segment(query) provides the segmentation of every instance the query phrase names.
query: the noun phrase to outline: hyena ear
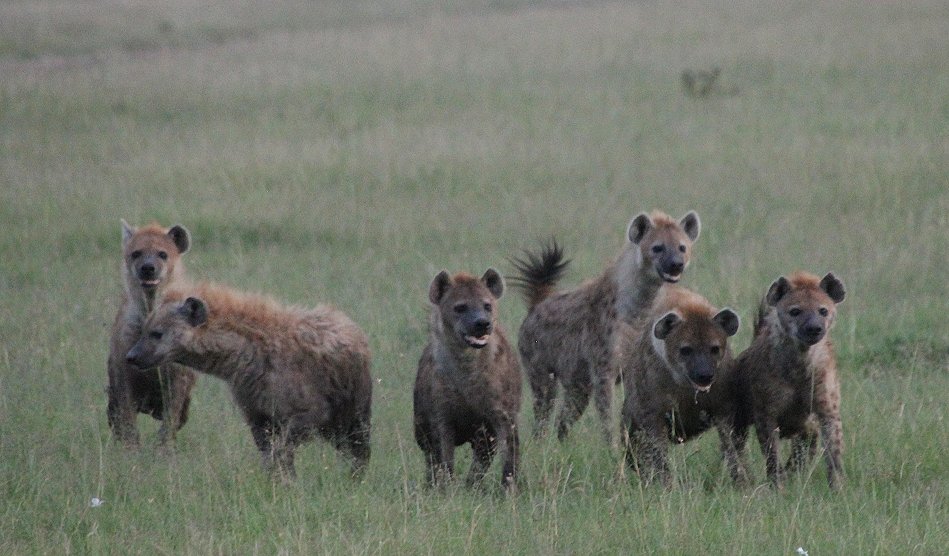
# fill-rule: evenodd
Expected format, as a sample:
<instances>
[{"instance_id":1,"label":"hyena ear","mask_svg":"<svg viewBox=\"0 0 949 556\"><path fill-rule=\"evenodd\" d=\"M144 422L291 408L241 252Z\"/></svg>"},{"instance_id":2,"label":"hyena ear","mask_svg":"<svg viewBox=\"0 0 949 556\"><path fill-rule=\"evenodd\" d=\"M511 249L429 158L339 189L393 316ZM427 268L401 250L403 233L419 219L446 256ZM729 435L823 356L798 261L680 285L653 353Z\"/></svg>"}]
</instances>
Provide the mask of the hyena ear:
<instances>
[{"instance_id":1,"label":"hyena ear","mask_svg":"<svg viewBox=\"0 0 949 556\"><path fill-rule=\"evenodd\" d=\"M121 223L122 237L122 244L123 248L127 245L129 241L134 234L135 230L124 219L120 219Z\"/></svg>"},{"instance_id":2,"label":"hyena ear","mask_svg":"<svg viewBox=\"0 0 949 556\"><path fill-rule=\"evenodd\" d=\"M701 223L698 214L694 211L689 211L679 222L680 226L693 243L696 241L700 234L701 228Z\"/></svg>"},{"instance_id":3,"label":"hyena ear","mask_svg":"<svg viewBox=\"0 0 949 556\"><path fill-rule=\"evenodd\" d=\"M493 268L489 268L482 277L481 280L487 287L493 296L497 299L501 298L505 289L505 284L501 275Z\"/></svg>"},{"instance_id":4,"label":"hyena ear","mask_svg":"<svg viewBox=\"0 0 949 556\"><path fill-rule=\"evenodd\" d=\"M168 230L167 234L172 240L178 249L180 255L187 252L190 246L190 234L187 229L180 225L175 225Z\"/></svg>"},{"instance_id":5,"label":"hyena ear","mask_svg":"<svg viewBox=\"0 0 949 556\"><path fill-rule=\"evenodd\" d=\"M208 312L207 307L204 301L195 297L188 297L179 309L179 313L183 315L189 324L193 327L199 326L207 322L208 316Z\"/></svg>"},{"instance_id":6,"label":"hyena ear","mask_svg":"<svg viewBox=\"0 0 949 556\"><path fill-rule=\"evenodd\" d=\"M443 270L437 274L431 283L429 290L429 299L433 304L438 305L447 290L451 285L451 278L448 272Z\"/></svg>"},{"instance_id":7,"label":"hyena ear","mask_svg":"<svg viewBox=\"0 0 949 556\"><path fill-rule=\"evenodd\" d=\"M734 311L729 308L724 308L716 314L713 318L714 321L721 326L729 337L734 336L738 331L740 324L740 318Z\"/></svg>"},{"instance_id":8,"label":"hyena ear","mask_svg":"<svg viewBox=\"0 0 949 556\"><path fill-rule=\"evenodd\" d=\"M674 311L669 311L655 322L653 326L653 333L654 337L660 340L664 340L682 321L681 317Z\"/></svg>"},{"instance_id":9,"label":"hyena ear","mask_svg":"<svg viewBox=\"0 0 949 556\"><path fill-rule=\"evenodd\" d=\"M645 213L641 213L632 219L628 226L627 234L630 241L635 244L639 244L649 230L653 227L653 223L650 217Z\"/></svg>"},{"instance_id":10,"label":"hyena ear","mask_svg":"<svg viewBox=\"0 0 949 556\"><path fill-rule=\"evenodd\" d=\"M791 289L790 283L788 281L785 277L781 276L776 281L772 283L766 296L766 301L768 305L773 306L777 304Z\"/></svg>"},{"instance_id":11,"label":"hyena ear","mask_svg":"<svg viewBox=\"0 0 949 556\"><path fill-rule=\"evenodd\" d=\"M829 297L833 300L835 304L839 304L845 299L846 293L843 283L839 279L835 277L833 273L829 271L823 278L820 283L820 288L827 293Z\"/></svg>"}]
</instances>

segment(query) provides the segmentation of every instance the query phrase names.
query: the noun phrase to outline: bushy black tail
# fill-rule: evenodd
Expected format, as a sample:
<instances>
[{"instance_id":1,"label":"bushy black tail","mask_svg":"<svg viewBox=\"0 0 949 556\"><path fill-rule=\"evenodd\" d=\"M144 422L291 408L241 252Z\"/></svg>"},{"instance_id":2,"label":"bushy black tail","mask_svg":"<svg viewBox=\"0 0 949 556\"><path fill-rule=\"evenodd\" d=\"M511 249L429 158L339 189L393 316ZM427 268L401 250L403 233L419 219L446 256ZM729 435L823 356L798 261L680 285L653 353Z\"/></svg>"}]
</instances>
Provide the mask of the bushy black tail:
<instances>
[{"instance_id":1,"label":"bushy black tail","mask_svg":"<svg viewBox=\"0 0 949 556\"><path fill-rule=\"evenodd\" d=\"M517 271L519 275L508 278L509 282L521 289L529 311L555 291L556 283L562 278L570 261L564 259L563 248L552 239L547 243L541 246L540 253L531 253L525 249L523 258L512 257L510 261Z\"/></svg>"}]
</instances>

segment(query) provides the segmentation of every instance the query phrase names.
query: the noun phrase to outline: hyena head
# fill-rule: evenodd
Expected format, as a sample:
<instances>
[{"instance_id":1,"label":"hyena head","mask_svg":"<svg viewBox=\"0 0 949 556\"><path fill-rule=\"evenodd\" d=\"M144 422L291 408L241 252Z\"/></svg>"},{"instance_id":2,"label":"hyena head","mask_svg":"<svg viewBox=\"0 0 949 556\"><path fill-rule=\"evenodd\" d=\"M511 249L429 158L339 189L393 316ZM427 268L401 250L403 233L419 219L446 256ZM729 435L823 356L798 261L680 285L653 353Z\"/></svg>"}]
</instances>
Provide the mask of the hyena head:
<instances>
[{"instance_id":1,"label":"hyena head","mask_svg":"<svg viewBox=\"0 0 949 556\"><path fill-rule=\"evenodd\" d=\"M165 301L146 319L140 337L126 355L126 360L131 366L141 369L148 369L164 363L178 361L191 342L197 328L205 324L208 318L208 309L205 301L195 297L188 297L184 299L170 299Z\"/></svg>"},{"instance_id":2,"label":"hyena head","mask_svg":"<svg viewBox=\"0 0 949 556\"><path fill-rule=\"evenodd\" d=\"M662 212L655 211L650 215L642 213L633 218L628 227L627 236L637 250L637 258L641 262L640 267L654 276L657 281L677 283L690 260L692 244L698 239L701 226L698 214L691 210L678 222Z\"/></svg>"},{"instance_id":3,"label":"hyena head","mask_svg":"<svg viewBox=\"0 0 949 556\"><path fill-rule=\"evenodd\" d=\"M429 298L433 306L433 324L441 333L444 340L462 348L482 349L489 344L496 326L497 316L496 303L503 293L505 287L503 279L495 269L489 268L480 279L465 273L459 273L452 276L446 271L441 271L432 281L429 290Z\"/></svg>"},{"instance_id":4,"label":"hyena head","mask_svg":"<svg viewBox=\"0 0 949 556\"><path fill-rule=\"evenodd\" d=\"M122 220L122 240L124 263L123 269L128 287L133 291L140 289L146 292L153 292L168 282L180 269L180 256L188 251L190 244L190 233L182 226L176 225L166 229L156 225L150 225L135 229Z\"/></svg>"},{"instance_id":5,"label":"hyena head","mask_svg":"<svg viewBox=\"0 0 949 556\"><path fill-rule=\"evenodd\" d=\"M781 331L804 347L810 347L823 340L835 321L836 305L844 300L846 293L843 283L830 272L821 279L811 273L799 272L786 277L779 277L770 287L765 299L766 304L774 310L770 312L776 319Z\"/></svg>"},{"instance_id":6,"label":"hyena head","mask_svg":"<svg viewBox=\"0 0 949 556\"><path fill-rule=\"evenodd\" d=\"M664 361L675 382L681 386L693 388L698 391L708 391L722 362L728 353L727 339L737 333L741 321L735 312L727 308L713 314L713 308L705 306L676 308L664 314L654 322L652 329L652 341L654 349Z\"/></svg>"}]
</instances>

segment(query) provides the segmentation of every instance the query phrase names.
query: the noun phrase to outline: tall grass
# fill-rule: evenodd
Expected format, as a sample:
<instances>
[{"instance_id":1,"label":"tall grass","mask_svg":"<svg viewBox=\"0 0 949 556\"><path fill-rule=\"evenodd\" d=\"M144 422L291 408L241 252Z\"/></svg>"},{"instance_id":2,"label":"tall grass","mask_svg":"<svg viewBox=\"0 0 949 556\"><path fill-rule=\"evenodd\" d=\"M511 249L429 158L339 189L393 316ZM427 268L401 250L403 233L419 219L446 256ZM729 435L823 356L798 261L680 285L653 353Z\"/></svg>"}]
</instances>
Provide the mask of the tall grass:
<instances>
[{"instance_id":1,"label":"tall grass","mask_svg":"<svg viewBox=\"0 0 949 556\"><path fill-rule=\"evenodd\" d=\"M682 553L791 554L799 545L812 553L941 553L949 540L946 391L949 387L947 256L949 249L949 14L941 3L786 2L680 3L441 1L219 3L211 7L183 1L66 3L25 0L0 4L0 418L0 553ZM434 493L422 487L422 462L411 429L411 384L425 335L426 284L439 269L512 271L505 258L556 234L573 260L565 287L595 275L618 251L630 216L655 206L677 215L696 208L704 225L686 281L716 304L734 306L747 322L771 280L795 269L837 273L849 288L834 334L841 361L848 484L840 495L829 494L820 460L779 494L763 486L743 490L730 486L711 436L671 450L678 485L669 491L642 487L601 443L596 418L584 417L568 441L524 439L523 490L514 498L456 488ZM222 383L202 377L174 456L147 447L131 454L112 444L104 417L108 330L118 303L120 219L185 224L194 234L189 273L302 304L332 301L367 329L374 353L373 460L363 483L350 483L331 448L313 443L299 453L297 483L276 486L259 470L252 442ZM678 87L682 69L722 67L721 90L703 99L687 98ZM502 321L514 336L525 309L514 294L502 300ZM751 465L763 485L763 463L753 442ZM157 424L139 419L144 438L154 439ZM522 424L529 431L533 417L525 394ZM749 343L746 325L734 342L738 350Z\"/></svg>"}]
</instances>

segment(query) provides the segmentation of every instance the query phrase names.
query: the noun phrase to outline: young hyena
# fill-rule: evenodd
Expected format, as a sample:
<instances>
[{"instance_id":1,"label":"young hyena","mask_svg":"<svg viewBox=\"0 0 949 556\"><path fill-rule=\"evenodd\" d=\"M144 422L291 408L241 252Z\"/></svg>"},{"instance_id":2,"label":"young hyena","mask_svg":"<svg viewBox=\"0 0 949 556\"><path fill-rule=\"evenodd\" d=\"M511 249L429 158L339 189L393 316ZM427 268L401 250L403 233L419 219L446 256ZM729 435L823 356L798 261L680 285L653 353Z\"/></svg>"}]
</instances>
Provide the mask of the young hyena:
<instances>
[{"instance_id":1,"label":"young hyena","mask_svg":"<svg viewBox=\"0 0 949 556\"><path fill-rule=\"evenodd\" d=\"M168 288L183 281L183 265L180 257L189 250L190 236L187 230L180 225L164 228L154 224L135 229L122 220L123 277L124 287L122 303L113 324L108 361L108 422L115 438L127 446L135 446L140 442L135 420L138 413L144 413L162 421L158 436L162 446L173 441L176 433L187 422L190 394L197 378L192 371L180 365L171 363L140 370L132 369L127 363L125 355L140 335L144 321L160 302Z\"/></svg>"},{"instance_id":2,"label":"young hyena","mask_svg":"<svg viewBox=\"0 0 949 556\"><path fill-rule=\"evenodd\" d=\"M843 283L830 272L822 278L803 272L798 272L787 277L781 277L772 284L760 307L752 343L737 359L736 365L744 401L744 422L753 421L765 459L768 477L776 488L781 488L783 471L779 464L779 438L792 438L792 453L786 466L789 471L803 468L816 452L818 429L823 440L828 470L828 483L833 490L841 484L843 443L840 413L840 392L835 355L828 333L834 323L837 305L843 301L846 295ZM736 443L743 448L748 425L737 429Z\"/></svg>"},{"instance_id":3,"label":"young hyena","mask_svg":"<svg viewBox=\"0 0 949 556\"><path fill-rule=\"evenodd\" d=\"M371 402L370 353L366 336L360 328L341 311L324 305L311 309L282 306L268 297L247 294L212 284L201 285L168 292L163 302L146 321L140 338L127 353L128 363L141 369L170 362L183 364L226 381L249 426L266 468L285 478L294 477L294 448L317 434L352 456L354 477L361 474L370 456L370 422Z\"/></svg>"},{"instance_id":4,"label":"young hyena","mask_svg":"<svg viewBox=\"0 0 949 556\"><path fill-rule=\"evenodd\" d=\"M490 269L479 279L464 273L451 276L445 271L440 272L430 285L429 296L431 303L429 340L420 359L414 391L414 426L417 443L425 455L429 482L433 484L450 479L453 473L455 446L471 443L473 457L467 480L469 485L479 483L489 467L496 451L502 452L502 486L508 490L515 489L519 460L519 443L517 423L521 394L521 379L518 361L498 321L497 302L504 292L504 281L494 269Z\"/></svg>"},{"instance_id":5,"label":"young hyena","mask_svg":"<svg viewBox=\"0 0 949 556\"><path fill-rule=\"evenodd\" d=\"M730 309L715 310L703 296L682 288L672 286L664 289L650 313L651 326L645 327L621 364L625 394L623 418L626 429L627 463L649 483L656 475L667 487L671 482L667 458L668 442L680 443L694 438L714 425L718 429L723 453L733 478L737 481L744 481L744 468L733 442L733 433L736 398L728 339L739 329L739 317Z\"/></svg>"},{"instance_id":6,"label":"young hyena","mask_svg":"<svg viewBox=\"0 0 949 556\"><path fill-rule=\"evenodd\" d=\"M512 260L520 275L515 280L524 290L528 313L520 329L518 345L522 361L534 396L535 434L544 433L557 395L557 382L564 388L564 401L557 424L558 439L563 440L574 422L583 414L593 390L595 406L602 420L607 441L613 445L613 429L611 411L613 392L619 373L614 363L618 324L633 324L649 309L663 284L678 282L690 260L692 246L700 234L700 221L696 212L689 212L679 222L656 210L650 215L643 213L632 219L627 230L627 243L616 261L598 277L570 291L555 293L555 284L561 277L568 263L556 243L546 246L539 255L527 254L527 258Z\"/></svg>"}]
</instances>

